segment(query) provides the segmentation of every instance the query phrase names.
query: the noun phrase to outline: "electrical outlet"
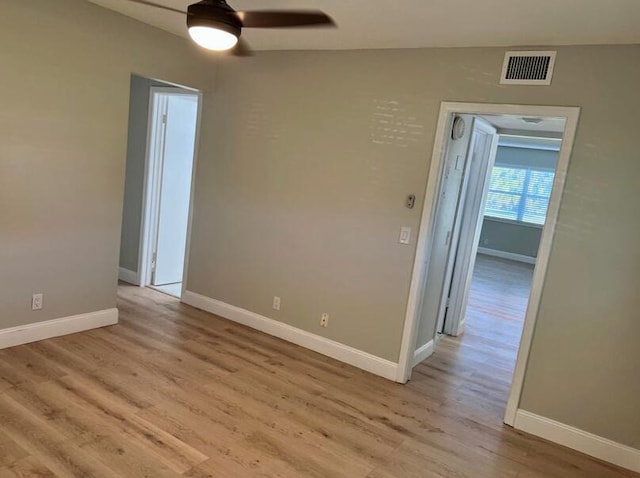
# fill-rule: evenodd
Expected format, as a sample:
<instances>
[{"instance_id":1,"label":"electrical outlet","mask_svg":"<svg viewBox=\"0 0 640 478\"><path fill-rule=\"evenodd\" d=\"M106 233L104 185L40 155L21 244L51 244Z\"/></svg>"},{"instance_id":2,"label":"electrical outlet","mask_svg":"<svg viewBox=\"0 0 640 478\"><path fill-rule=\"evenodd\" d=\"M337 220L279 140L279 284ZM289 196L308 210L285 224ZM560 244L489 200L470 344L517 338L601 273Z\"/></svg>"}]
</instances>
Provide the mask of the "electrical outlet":
<instances>
[{"instance_id":1,"label":"electrical outlet","mask_svg":"<svg viewBox=\"0 0 640 478\"><path fill-rule=\"evenodd\" d=\"M274 310L280 310L281 299L277 296L274 296L273 299L273 306L272 306Z\"/></svg>"},{"instance_id":2,"label":"electrical outlet","mask_svg":"<svg viewBox=\"0 0 640 478\"><path fill-rule=\"evenodd\" d=\"M328 327L329 321L329 314L325 313L324 313L321 315L320 324L322 327Z\"/></svg>"},{"instance_id":3,"label":"electrical outlet","mask_svg":"<svg viewBox=\"0 0 640 478\"><path fill-rule=\"evenodd\" d=\"M33 294L32 299L32 310L41 310L43 307L43 296L42 292L37 294Z\"/></svg>"}]
</instances>

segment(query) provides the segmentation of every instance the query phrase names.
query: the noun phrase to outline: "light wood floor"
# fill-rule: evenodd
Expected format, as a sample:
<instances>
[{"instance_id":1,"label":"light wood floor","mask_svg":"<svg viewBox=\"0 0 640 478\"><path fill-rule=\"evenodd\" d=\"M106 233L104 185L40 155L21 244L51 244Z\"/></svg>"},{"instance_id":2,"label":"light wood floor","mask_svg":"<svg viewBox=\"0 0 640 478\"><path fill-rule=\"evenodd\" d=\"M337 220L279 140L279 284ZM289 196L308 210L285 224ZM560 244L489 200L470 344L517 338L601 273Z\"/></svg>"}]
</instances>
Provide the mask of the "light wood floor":
<instances>
[{"instance_id":1,"label":"light wood floor","mask_svg":"<svg viewBox=\"0 0 640 478\"><path fill-rule=\"evenodd\" d=\"M466 325L464 334L457 338L447 338L451 346L462 348L458 353L461 358L466 357L474 351L493 362L498 356L505 366L500 369L499 378L503 381L510 381L514 368L529 297L534 267L533 265L479 254L476 259L465 320Z\"/></svg>"},{"instance_id":2,"label":"light wood floor","mask_svg":"<svg viewBox=\"0 0 640 478\"><path fill-rule=\"evenodd\" d=\"M444 340L430 361L420 365L409 385L398 385L314 353L185 306L165 294L123 285L119 292L120 325L0 351L0 477L78 477L344 477L353 478L426 477L618 477L635 475L505 427L501 423L507 387L504 371L510 367L507 357L482 353L479 338L472 347L464 341Z\"/></svg>"}]
</instances>

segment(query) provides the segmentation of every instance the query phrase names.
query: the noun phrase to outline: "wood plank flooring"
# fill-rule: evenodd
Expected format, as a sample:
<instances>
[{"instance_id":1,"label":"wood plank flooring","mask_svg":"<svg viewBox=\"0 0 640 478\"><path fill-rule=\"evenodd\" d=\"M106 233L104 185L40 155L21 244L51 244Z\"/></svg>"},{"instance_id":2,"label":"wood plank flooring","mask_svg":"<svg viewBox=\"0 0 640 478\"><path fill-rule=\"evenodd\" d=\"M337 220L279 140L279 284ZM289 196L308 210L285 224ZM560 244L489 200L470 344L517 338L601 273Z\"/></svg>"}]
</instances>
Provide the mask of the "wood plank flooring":
<instances>
[{"instance_id":1,"label":"wood plank flooring","mask_svg":"<svg viewBox=\"0 0 640 478\"><path fill-rule=\"evenodd\" d=\"M499 357L506 367L500 371L500 380L510 381L514 368L529 297L534 267L533 265L479 254L476 259L465 320L466 325L464 334L457 338L447 338L450 346L466 349L457 352L463 359L474 351L485 359L494 360Z\"/></svg>"},{"instance_id":2,"label":"wood plank flooring","mask_svg":"<svg viewBox=\"0 0 640 478\"><path fill-rule=\"evenodd\" d=\"M420 366L407 386L392 383L328 358L189 307L164 294L123 284L119 290L120 325L0 351L0 477L343 477L347 478L432 477L632 477L637 475L503 426L501 422L508 385L505 372L510 366L503 354L486 355L463 341L444 339L432 359Z\"/></svg>"}]
</instances>

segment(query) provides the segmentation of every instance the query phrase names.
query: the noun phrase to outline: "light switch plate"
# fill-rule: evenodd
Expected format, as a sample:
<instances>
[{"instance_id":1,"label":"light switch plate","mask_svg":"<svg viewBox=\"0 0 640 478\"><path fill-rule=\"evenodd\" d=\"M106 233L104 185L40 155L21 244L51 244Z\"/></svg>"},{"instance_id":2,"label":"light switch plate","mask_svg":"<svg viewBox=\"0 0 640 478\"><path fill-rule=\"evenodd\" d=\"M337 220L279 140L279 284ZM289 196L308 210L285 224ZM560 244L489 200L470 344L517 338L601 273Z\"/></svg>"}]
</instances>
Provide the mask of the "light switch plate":
<instances>
[{"instance_id":1,"label":"light switch plate","mask_svg":"<svg viewBox=\"0 0 640 478\"><path fill-rule=\"evenodd\" d=\"M406 245L410 244L411 236L411 228L409 227L401 227L401 229L399 239L399 243L402 244Z\"/></svg>"}]
</instances>

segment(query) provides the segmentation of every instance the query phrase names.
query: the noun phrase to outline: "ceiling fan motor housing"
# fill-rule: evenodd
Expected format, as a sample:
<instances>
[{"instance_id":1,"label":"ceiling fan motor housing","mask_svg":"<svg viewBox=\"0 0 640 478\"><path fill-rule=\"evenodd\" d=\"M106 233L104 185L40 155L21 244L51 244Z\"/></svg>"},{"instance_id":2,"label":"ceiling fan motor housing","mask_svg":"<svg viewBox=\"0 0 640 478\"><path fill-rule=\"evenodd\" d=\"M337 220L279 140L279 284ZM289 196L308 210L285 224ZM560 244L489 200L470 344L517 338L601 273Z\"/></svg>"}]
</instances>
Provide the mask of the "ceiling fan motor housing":
<instances>
[{"instance_id":1,"label":"ceiling fan motor housing","mask_svg":"<svg viewBox=\"0 0 640 478\"><path fill-rule=\"evenodd\" d=\"M236 12L223 0L203 0L199 2L191 5L187 9L187 28L200 26L205 27L210 27L225 31L234 35L240 37L242 29L242 23Z\"/></svg>"}]
</instances>

